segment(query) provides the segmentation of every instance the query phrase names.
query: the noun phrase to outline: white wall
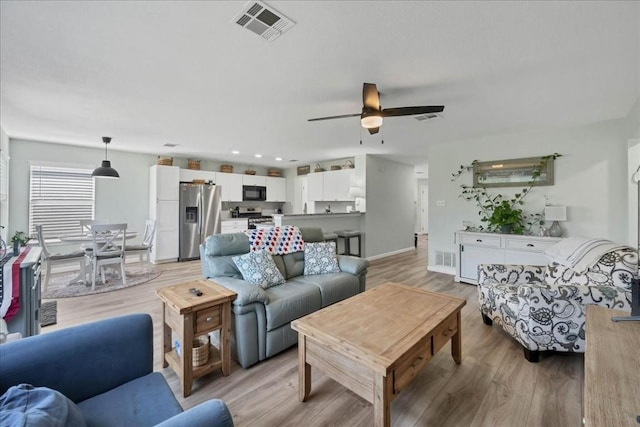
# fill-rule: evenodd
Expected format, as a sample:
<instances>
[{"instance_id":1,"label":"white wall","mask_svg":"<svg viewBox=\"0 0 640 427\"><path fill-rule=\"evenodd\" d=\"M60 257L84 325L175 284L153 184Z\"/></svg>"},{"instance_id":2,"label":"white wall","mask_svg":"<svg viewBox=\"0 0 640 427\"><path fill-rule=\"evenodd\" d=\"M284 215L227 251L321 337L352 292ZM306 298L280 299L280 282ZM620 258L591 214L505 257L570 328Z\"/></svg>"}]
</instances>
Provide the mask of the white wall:
<instances>
[{"instance_id":1,"label":"white wall","mask_svg":"<svg viewBox=\"0 0 640 427\"><path fill-rule=\"evenodd\" d=\"M366 198L367 208L365 216L365 254L367 258L396 252L413 248L415 215L414 211L416 180L413 166L369 155L366 158Z\"/></svg>"},{"instance_id":2,"label":"white wall","mask_svg":"<svg viewBox=\"0 0 640 427\"><path fill-rule=\"evenodd\" d=\"M471 221L476 224L480 224L477 206L472 202L467 202L459 197L461 184L471 185L471 173L464 174L456 181L451 181L451 174L457 170L460 164L469 164L474 160L485 161L547 155L556 152L564 156L555 161L555 185L535 187L525 200L524 210L530 212L540 212L544 205L544 195L548 196L551 204L565 204L568 208L568 220L562 224L566 235L573 236L579 235L606 238L626 244L628 237L627 205L628 195L627 156L627 124L625 120L612 120L573 128L522 133L449 143L432 147L429 151L429 180L430 188L429 201L430 223L429 266L433 265L436 250L454 251L454 232L462 228L462 221ZM520 189L497 188L491 190L509 196ZM437 200L445 201L446 206L437 206Z\"/></svg>"},{"instance_id":3,"label":"white wall","mask_svg":"<svg viewBox=\"0 0 640 427\"><path fill-rule=\"evenodd\" d=\"M9 222L9 199L8 198L0 200L0 225L6 228L0 229L0 236L6 243L8 240L9 232L8 228ZM0 155L6 160L7 168L9 165L8 159L9 157L9 138L4 129L0 128ZM1 187L7 184L0 182L0 188L4 188ZM5 196L0 195L0 199ZM2 193L1 189L0 193Z\"/></svg>"}]
</instances>

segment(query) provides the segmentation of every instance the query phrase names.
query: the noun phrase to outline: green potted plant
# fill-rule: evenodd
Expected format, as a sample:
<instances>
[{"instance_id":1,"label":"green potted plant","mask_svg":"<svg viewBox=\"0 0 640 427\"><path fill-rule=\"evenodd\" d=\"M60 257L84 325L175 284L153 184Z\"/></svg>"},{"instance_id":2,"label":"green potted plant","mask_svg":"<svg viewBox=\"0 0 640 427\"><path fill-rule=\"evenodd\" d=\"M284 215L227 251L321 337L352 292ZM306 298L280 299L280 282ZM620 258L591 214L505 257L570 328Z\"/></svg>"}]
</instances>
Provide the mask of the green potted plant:
<instances>
[{"instance_id":1,"label":"green potted plant","mask_svg":"<svg viewBox=\"0 0 640 427\"><path fill-rule=\"evenodd\" d=\"M16 231L14 235L11 237L11 241L13 245L13 251L14 255L17 255L19 251L20 246L24 246L28 242L29 238L25 232L21 231Z\"/></svg>"}]
</instances>

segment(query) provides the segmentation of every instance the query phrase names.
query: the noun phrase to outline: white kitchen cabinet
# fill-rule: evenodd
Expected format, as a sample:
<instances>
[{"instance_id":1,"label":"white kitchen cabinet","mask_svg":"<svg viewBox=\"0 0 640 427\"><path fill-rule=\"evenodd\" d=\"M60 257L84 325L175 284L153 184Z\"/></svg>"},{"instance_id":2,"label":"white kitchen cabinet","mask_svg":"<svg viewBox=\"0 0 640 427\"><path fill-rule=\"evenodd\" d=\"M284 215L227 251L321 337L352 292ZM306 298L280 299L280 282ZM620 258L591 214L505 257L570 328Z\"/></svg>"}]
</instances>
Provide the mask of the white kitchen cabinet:
<instances>
[{"instance_id":1,"label":"white kitchen cabinet","mask_svg":"<svg viewBox=\"0 0 640 427\"><path fill-rule=\"evenodd\" d=\"M244 218L245 219L239 219L221 220L221 234L237 233L241 233L248 229L248 219Z\"/></svg>"},{"instance_id":2,"label":"white kitchen cabinet","mask_svg":"<svg viewBox=\"0 0 640 427\"><path fill-rule=\"evenodd\" d=\"M354 171L351 169L340 170L323 172L323 185L324 189L323 194L323 201L352 201L354 197L349 197L349 190L353 183L354 177Z\"/></svg>"},{"instance_id":3,"label":"white kitchen cabinet","mask_svg":"<svg viewBox=\"0 0 640 427\"><path fill-rule=\"evenodd\" d=\"M473 232L457 231L454 236L458 250L458 262L456 266L456 272L455 281L473 284L477 284L477 269L479 264L489 264L493 263L502 264L533 265L547 265L548 260L543 252L558 242L561 238Z\"/></svg>"},{"instance_id":4,"label":"white kitchen cabinet","mask_svg":"<svg viewBox=\"0 0 640 427\"><path fill-rule=\"evenodd\" d=\"M156 221L154 244L150 261L154 263L177 261L179 253L179 193L180 167L155 165L150 167L150 183L149 218Z\"/></svg>"},{"instance_id":5,"label":"white kitchen cabinet","mask_svg":"<svg viewBox=\"0 0 640 427\"><path fill-rule=\"evenodd\" d=\"M192 182L195 180L203 180L208 183L211 182L215 183L216 179L216 172L212 171L197 170L187 169L180 169L180 182Z\"/></svg>"},{"instance_id":6,"label":"white kitchen cabinet","mask_svg":"<svg viewBox=\"0 0 640 427\"><path fill-rule=\"evenodd\" d=\"M230 201L237 202L242 201L242 195L243 175L241 174L226 173L218 172L216 175L216 185L221 187L221 195L222 201Z\"/></svg>"},{"instance_id":7,"label":"white kitchen cabinet","mask_svg":"<svg viewBox=\"0 0 640 427\"><path fill-rule=\"evenodd\" d=\"M261 186L266 186L266 177L264 176L248 175L244 174L246 175L241 175L242 177L242 185Z\"/></svg>"},{"instance_id":8,"label":"white kitchen cabinet","mask_svg":"<svg viewBox=\"0 0 640 427\"><path fill-rule=\"evenodd\" d=\"M353 184L355 174L353 169L342 169L344 170L329 171L314 173L308 175L308 201L352 201L354 197L349 197L349 189Z\"/></svg>"},{"instance_id":9,"label":"white kitchen cabinet","mask_svg":"<svg viewBox=\"0 0 640 427\"><path fill-rule=\"evenodd\" d=\"M266 198L266 202L285 202L287 194L286 193L286 179L279 177L266 177L266 191L267 189Z\"/></svg>"},{"instance_id":10,"label":"white kitchen cabinet","mask_svg":"<svg viewBox=\"0 0 640 427\"><path fill-rule=\"evenodd\" d=\"M318 172L316 173L311 173L307 175L307 191L308 201L323 201L324 185L324 172Z\"/></svg>"}]
</instances>

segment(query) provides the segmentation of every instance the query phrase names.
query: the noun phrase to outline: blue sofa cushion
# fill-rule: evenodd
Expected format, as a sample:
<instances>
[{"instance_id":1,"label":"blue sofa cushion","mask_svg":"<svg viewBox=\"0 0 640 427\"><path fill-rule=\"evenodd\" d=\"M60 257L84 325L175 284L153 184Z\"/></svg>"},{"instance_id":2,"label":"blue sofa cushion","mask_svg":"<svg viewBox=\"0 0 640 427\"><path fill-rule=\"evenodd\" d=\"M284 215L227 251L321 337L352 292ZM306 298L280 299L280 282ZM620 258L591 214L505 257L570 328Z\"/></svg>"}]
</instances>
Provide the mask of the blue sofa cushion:
<instances>
[{"instance_id":1,"label":"blue sofa cushion","mask_svg":"<svg viewBox=\"0 0 640 427\"><path fill-rule=\"evenodd\" d=\"M232 259L242 274L244 280L252 284L257 285L264 289L286 282L269 253L263 250L261 250L234 257Z\"/></svg>"},{"instance_id":2,"label":"blue sofa cushion","mask_svg":"<svg viewBox=\"0 0 640 427\"><path fill-rule=\"evenodd\" d=\"M89 426L153 426L177 414L182 413L182 409L161 373L153 371L153 373L140 377L104 393L78 403L78 406L82 412Z\"/></svg>"},{"instance_id":3,"label":"blue sofa cushion","mask_svg":"<svg viewBox=\"0 0 640 427\"><path fill-rule=\"evenodd\" d=\"M336 247L335 242L318 242L316 243L306 243L304 250L304 275L312 275L341 272L336 257Z\"/></svg>"},{"instance_id":4,"label":"blue sofa cushion","mask_svg":"<svg viewBox=\"0 0 640 427\"><path fill-rule=\"evenodd\" d=\"M321 296L317 287L313 285L305 283L292 283L288 281L285 283L265 290L269 297L269 303L265 306L267 331L273 330L293 320L313 312L321 308Z\"/></svg>"},{"instance_id":5,"label":"blue sofa cushion","mask_svg":"<svg viewBox=\"0 0 640 427\"><path fill-rule=\"evenodd\" d=\"M20 384L9 388L0 398L0 425L4 426L45 427L83 427L87 424L79 408L70 400L58 391L45 387L37 387L27 384Z\"/></svg>"},{"instance_id":6,"label":"blue sofa cushion","mask_svg":"<svg viewBox=\"0 0 640 427\"><path fill-rule=\"evenodd\" d=\"M227 234L219 234L208 236L205 241L205 256L223 256L243 254L249 252L250 248L249 238L243 233L231 233Z\"/></svg>"}]
</instances>

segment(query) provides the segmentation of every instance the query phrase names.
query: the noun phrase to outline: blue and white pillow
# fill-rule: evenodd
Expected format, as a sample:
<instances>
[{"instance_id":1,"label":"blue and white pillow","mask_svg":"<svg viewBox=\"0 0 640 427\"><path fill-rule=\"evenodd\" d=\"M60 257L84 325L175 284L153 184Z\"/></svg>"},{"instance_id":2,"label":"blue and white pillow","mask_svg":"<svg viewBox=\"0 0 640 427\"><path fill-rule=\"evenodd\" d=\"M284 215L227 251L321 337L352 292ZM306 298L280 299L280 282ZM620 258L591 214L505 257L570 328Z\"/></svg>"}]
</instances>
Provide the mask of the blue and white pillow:
<instances>
[{"instance_id":1,"label":"blue and white pillow","mask_svg":"<svg viewBox=\"0 0 640 427\"><path fill-rule=\"evenodd\" d=\"M263 250L252 252L243 255L232 257L233 261L242 274L244 280L252 284L259 286L264 289L281 284L286 281L278 269L270 254Z\"/></svg>"},{"instance_id":2,"label":"blue and white pillow","mask_svg":"<svg viewBox=\"0 0 640 427\"><path fill-rule=\"evenodd\" d=\"M312 243L306 242L304 250L304 275L311 275L341 272L336 257L336 247L335 242L318 242Z\"/></svg>"}]
</instances>

